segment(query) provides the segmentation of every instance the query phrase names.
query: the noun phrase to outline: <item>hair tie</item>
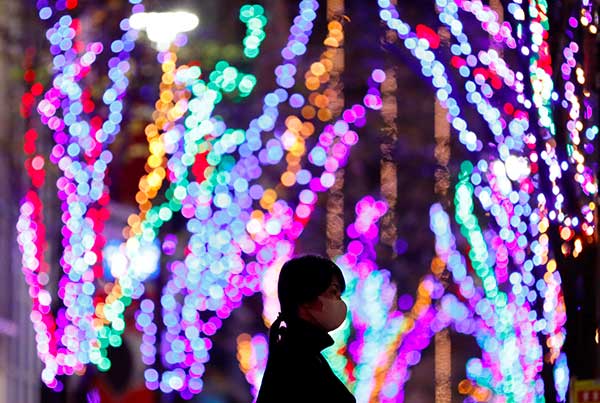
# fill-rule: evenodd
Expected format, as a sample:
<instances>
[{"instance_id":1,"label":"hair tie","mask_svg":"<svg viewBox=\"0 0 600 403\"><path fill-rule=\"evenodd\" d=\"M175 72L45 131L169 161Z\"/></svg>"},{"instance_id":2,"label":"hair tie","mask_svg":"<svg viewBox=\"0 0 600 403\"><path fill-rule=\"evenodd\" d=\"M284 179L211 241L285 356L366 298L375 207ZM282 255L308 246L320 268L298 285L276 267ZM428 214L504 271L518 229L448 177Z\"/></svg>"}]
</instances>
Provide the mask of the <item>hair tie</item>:
<instances>
[{"instance_id":1,"label":"hair tie","mask_svg":"<svg viewBox=\"0 0 600 403\"><path fill-rule=\"evenodd\" d=\"M285 315L280 311L275 321L272 323L269 334L269 346L270 350L274 349L276 344L280 341L286 330L285 327L281 328L281 324L285 319Z\"/></svg>"}]
</instances>

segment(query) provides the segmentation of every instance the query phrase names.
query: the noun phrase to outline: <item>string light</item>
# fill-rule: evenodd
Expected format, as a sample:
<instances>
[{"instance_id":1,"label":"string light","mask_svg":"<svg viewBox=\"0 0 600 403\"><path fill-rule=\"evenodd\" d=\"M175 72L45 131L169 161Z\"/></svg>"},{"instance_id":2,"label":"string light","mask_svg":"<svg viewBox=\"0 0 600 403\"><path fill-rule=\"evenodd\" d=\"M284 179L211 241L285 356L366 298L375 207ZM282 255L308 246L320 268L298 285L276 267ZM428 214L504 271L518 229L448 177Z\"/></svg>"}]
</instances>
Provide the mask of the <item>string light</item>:
<instances>
[{"instance_id":1,"label":"string light","mask_svg":"<svg viewBox=\"0 0 600 403\"><path fill-rule=\"evenodd\" d=\"M327 0L328 35L324 42L326 49L321 58L320 65L332 66L325 74L318 63L313 63L310 70L307 74L307 85L310 74L316 74L315 77L319 77L319 81L328 81L328 86L324 95L313 92L309 98L309 102L313 103L318 107L317 118L322 121L328 121L334 116L338 116L344 104L343 84L340 78L344 68L344 51L343 46L344 35L342 23L344 11L344 0ZM334 182L327 195L325 224L326 246L326 253L330 258L342 254L344 235L344 184L345 172L341 168L335 172Z\"/></svg>"},{"instance_id":2,"label":"string light","mask_svg":"<svg viewBox=\"0 0 600 403\"><path fill-rule=\"evenodd\" d=\"M515 37L510 23L504 22L500 24L493 10L479 1L439 1L440 21L447 25L457 44L450 45L451 64L465 80L466 100L476 106L477 110L488 123L496 144L497 160L488 156L471 165L469 182L465 188L457 188L457 192L470 188L485 210L489 211L499 227L496 235L490 230L490 242L496 252L495 267L482 270L488 278L486 293L494 293L498 282L503 283L510 279L519 309L531 310L527 306L534 302L538 293L545 301L541 319L535 311L530 311L531 323L522 325L546 335L553 361L558 355L564 339L564 301L560 288L560 278L554 261L549 259L547 228L550 220L560 222L560 236L578 246L563 245L563 253L568 254L573 250L575 257L581 251L582 242L574 236L584 217L591 218L588 209L568 216L563 203L561 172L570 165L582 164L573 171L580 173L585 171L582 153L573 153L576 157L567 162L559 161L552 136L555 129L549 104L556 99L549 74L551 63L547 52L546 33L548 29L545 2L534 2L527 10L531 15L532 43L524 43L523 31L531 28L524 26L525 14L518 1L512 3L506 8L515 20ZM398 17L398 13L388 1L379 1L382 19L398 32L405 45L421 62L424 76L431 77L438 98L449 110L449 121L458 132L460 141L471 151L484 151L476 136L468 132L466 121L460 117L460 110L446 79L444 66L436 63L436 52L439 40L432 30L419 26L414 31ZM471 13L482 23L482 27L497 42L520 52L532 65L527 74L533 91L529 100L526 90L525 75L510 68L500 57L496 50L483 50L474 56L458 14L460 10ZM538 175L540 162L546 164L550 173L553 203L548 209L545 196L531 179ZM530 400L543 391L543 383L525 368L531 387L528 393L515 384L508 386L513 393L526 394ZM495 90L500 90L504 86L514 91L516 103L505 102L501 108L493 107ZM540 124L549 134L536 142L536 135L526 123L531 110L539 116ZM531 270L538 265L547 265L547 273L536 282ZM507 254L514 259L521 271L519 276L508 271ZM578 106L569 91L566 96L572 106L569 113L576 115ZM578 176L578 183L586 182L587 189L595 194L595 183ZM538 154L535 144L544 140L546 150ZM534 337L528 336L536 348L531 351L539 351L539 344ZM585 81L580 72L576 80L579 85ZM567 47L567 66L573 52ZM592 222L586 222L585 229L594 228ZM477 257L477 252L471 250L470 259ZM492 390L500 391L493 385L484 385ZM566 88L571 89L574 85L566 83ZM537 208L529 205L539 201ZM552 307L558 307L554 316ZM483 363L489 366L495 362Z\"/></svg>"},{"instance_id":3,"label":"string light","mask_svg":"<svg viewBox=\"0 0 600 403\"><path fill-rule=\"evenodd\" d=\"M342 109L338 95L334 54L344 42L342 23L330 20L324 45L328 48L303 76L308 97L294 92L300 56L305 55L319 4L313 0L302 0L275 73L276 89L264 96L262 112L246 129L231 128L213 112L226 97L241 101L253 92L257 79L221 59L209 75L195 66L177 66L178 36L171 49L162 49L158 57L163 73L154 119L145 129L149 145L146 175L141 179L136 197L140 212L129 217L123 245L106 245L101 234L109 196L103 180L112 157L107 147L120 129L130 56L136 35L127 18L119 24L125 34L110 44L109 76L111 83L101 97L109 116L92 116L96 106L82 82L105 47L100 43L79 42L80 22L61 12L77 7L77 1L37 3L40 19L58 21L47 32L56 75L37 107L43 123L53 131L56 143L47 161L36 149L36 131L25 133L26 168L33 183L23 202L17 226L25 276L34 300L32 315L39 355L45 365L41 378L49 387L60 388L56 375L82 373L89 362L106 371L110 366L105 349L122 344L125 308L144 294L144 282L153 272L135 269L146 250L156 246L159 231L176 213L184 216L190 237L183 258L166 264L170 277L161 293L160 306L144 297L136 314L136 326L143 334L141 349L146 387L167 393L176 390L186 399L201 392L213 336L245 296L263 291L265 324L270 324L277 312L274 284L281 264L293 255L295 243L309 220L321 193L340 185L339 176L359 135L352 128L364 127L367 109L387 111L381 92L392 77L376 68L362 104ZM563 89L554 88L548 45L547 3L532 0L525 11L518 0L506 6L513 22L500 22L492 9L478 1L436 0L440 21L449 34L448 47L440 49L441 36L427 25L408 26L390 0L378 0L381 18L419 62L462 145L480 159L462 163L455 191L455 220L470 249L459 252L448 215L436 203L429 212L437 246L431 272L420 283L416 296L399 296L388 272L376 266L377 223L388 210L385 204L368 197L356 204L356 221L349 226L347 252L336 259L347 278L350 313L327 355L336 373L361 400L402 401L410 366L416 366L434 334L450 326L477 339L483 356L470 359L458 391L480 402L494 395L516 401L533 402L543 395L543 350L537 335L545 335L557 395L564 400L569 376L563 349L566 319L559 272L549 246L550 223L558 224L563 253L577 257L594 231L596 181L584 157L592 155L599 127L592 124L592 112L578 43L571 40L562 52ZM63 174L57 183L63 206L63 275L58 288L65 306L55 318L50 311L48 264L42 258L46 245L39 188L44 184L44 165L55 163ZM238 359L255 396L266 362L266 336L239 336ZM248 4L240 9L240 20L246 24L245 57L257 57L267 21L262 6ZM473 15L493 41L491 48L475 52L463 28L460 12ZM569 115L566 123L569 142L565 159L556 144L552 102L560 102ZM596 30L591 1L585 0L569 22L569 30ZM22 115L27 117L43 89L28 70L25 79L29 86L22 100ZM571 172L585 200L575 211L564 202L567 174ZM265 166L280 164L285 158L286 167L277 186L267 187L261 180ZM95 281L103 274L103 257L116 281L106 287L107 296L98 303ZM156 371L157 308L162 312L163 372ZM467 103L478 112L490 131L472 131L465 113ZM511 51L530 64L526 73L512 68L499 50ZM437 276L446 267L451 274L457 295L445 291ZM490 215L489 226L481 228L475 212L481 208ZM548 172L550 192L542 193L539 171ZM166 255L173 255L173 241L168 235L162 245ZM300 112L280 119L285 103ZM138 1L131 0L134 15L145 11ZM151 204L164 187L165 203ZM441 63L443 49L450 49L449 64ZM307 138L318 133L316 144L309 148ZM536 277L534 267L544 267L544 276ZM297 200L286 200L281 196L292 193Z\"/></svg>"},{"instance_id":4,"label":"string light","mask_svg":"<svg viewBox=\"0 0 600 403\"><path fill-rule=\"evenodd\" d=\"M52 296L47 290L48 276L43 256L46 245L40 199L35 189L43 185L43 175L31 171L33 188L22 203L17 228L19 232L18 240L23 256L23 269L34 303L31 317L37 334L38 353L45 366L42 372L42 381L50 387L59 389L63 386L56 379L57 375L82 373L87 363L95 363L102 371L109 368L108 360L99 352L102 345L97 332L100 320L92 298L95 292L94 279L102 273L101 252L104 242L101 232L107 213L108 192L104 182L106 167L113 157L106 147L120 130L123 105L122 99L128 84L126 74L129 69L128 59L137 33L130 29L126 19L119 24L124 34L110 45L110 51L117 55L108 61L110 84L101 98L109 112L105 119L97 115L89 118L94 109L94 104L89 98L89 90L81 87L81 80L90 72L98 54L104 50L102 44L95 42L85 44L78 39L81 29L80 22L63 11L75 8L78 1L60 2L53 8L44 1L38 3L40 20L57 20L46 34L53 57L54 77L53 86L47 90L37 107L42 123L54 132L55 145L48 160L58 166L63 176L57 181L58 195L62 201L63 215L63 254L61 260L63 274L59 283L58 295L64 305L55 317L51 312ZM33 171L41 171L45 163L44 158L38 155L30 160ZM132 1L134 13L140 9L139 1ZM30 131L27 148L36 136ZM41 95L41 88L36 85L32 90Z\"/></svg>"},{"instance_id":5,"label":"string light","mask_svg":"<svg viewBox=\"0 0 600 403\"><path fill-rule=\"evenodd\" d=\"M212 344L209 339L221 326L222 322L240 303L242 296L251 294L259 290L261 273L280 255L288 256L292 248L281 247L282 239L297 239L317 200L314 193L324 191L334 184L330 177L346 161L349 145L356 144L356 134L348 131L348 123L342 120L328 127L320 139L318 150L308 157L311 162L325 169L319 178L302 177L305 188L300 194L300 203L295 213L269 189L263 189L257 185L249 186L249 181L261 174L257 161L275 163L280 159L272 150L277 148L277 143L267 141L265 157L260 146L253 150L244 149L252 144L251 129L271 130L278 114L275 106L286 100L286 92L281 88L265 96L265 114L252 122L249 130L232 130L210 115L220 91L230 91L220 79L227 74L226 67L219 74L211 75L214 85L206 85L195 75L186 84L192 95L189 104L190 115L185 119L184 154L174 150L167 163L171 176L168 180L172 183L167 191L168 204L150 208L139 228L139 236L131 239L126 243L142 245L155 237L157 229L172 217L172 213L180 210L189 219L188 230L193 234L186 259L170 264L174 276L165 286L161 300L167 331L163 337L171 349L164 355L169 369L161 374L158 385L163 392L178 390L184 397L202 391L203 364L208 360L208 351ZM186 153L190 153L189 161L193 161L199 151L206 152L205 178L199 182L186 180ZM364 117L364 108L355 104L345 116L351 121ZM295 68L287 61L276 69L276 74L294 74ZM315 6L315 2L302 2L299 7L304 10L301 15L312 19L317 15L306 11ZM257 264L247 264L245 268L240 256L243 251L257 257ZM215 256L213 261L201 262L198 258L199 247ZM204 322L199 319L196 309L215 312L215 316ZM185 288L191 291L181 306L174 297ZM131 283L130 289L140 284L126 273L120 279L120 283ZM238 147L243 157L237 163L228 155ZM252 204L250 198L257 200L266 213L259 210L248 211ZM156 387L154 372L150 371L149 387ZM294 48L295 39L292 34L290 50L299 54L301 49ZM279 79L279 84L283 87L291 85L290 81ZM296 19L307 31L313 26ZM291 60L285 48L282 53L284 59ZM229 223L229 231L221 228L223 223ZM212 197L215 211L207 202ZM195 213L195 218L189 217L187 211ZM252 151L259 151L258 161ZM178 185L182 189L177 200ZM188 144L200 144L192 149ZM337 137L341 138L340 142L332 142ZM288 125L296 124L288 119ZM202 286L196 286L201 278ZM199 108L202 102L207 107Z\"/></svg>"},{"instance_id":6,"label":"string light","mask_svg":"<svg viewBox=\"0 0 600 403\"><path fill-rule=\"evenodd\" d=\"M243 52L245 56L251 59L257 57L260 51L260 45L266 36L263 28L266 26L267 20L264 14L264 8L259 5L245 5L240 8L240 19L247 27L246 36L243 41L244 48Z\"/></svg>"},{"instance_id":7,"label":"string light","mask_svg":"<svg viewBox=\"0 0 600 403\"><path fill-rule=\"evenodd\" d=\"M256 399L258 392L257 386L261 384L268 355L268 346L267 337L263 334L259 334L252 336L243 332L237 338L237 357L241 371L245 374L247 382L252 385L251 394Z\"/></svg>"}]
</instances>

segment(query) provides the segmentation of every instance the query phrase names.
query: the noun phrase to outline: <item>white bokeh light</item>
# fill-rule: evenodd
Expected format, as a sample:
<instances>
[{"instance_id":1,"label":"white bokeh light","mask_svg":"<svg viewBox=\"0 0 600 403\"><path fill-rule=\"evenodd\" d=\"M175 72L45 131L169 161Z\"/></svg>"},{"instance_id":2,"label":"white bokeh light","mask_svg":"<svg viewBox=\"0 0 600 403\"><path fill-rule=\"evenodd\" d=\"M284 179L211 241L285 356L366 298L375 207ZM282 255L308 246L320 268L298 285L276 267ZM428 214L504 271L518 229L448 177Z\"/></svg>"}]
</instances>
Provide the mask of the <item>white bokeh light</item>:
<instances>
[{"instance_id":1,"label":"white bokeh light","mask_svg":"<svg viewBox=\"0 0 600 403\"><path fill-rule=\"evenodd\" d=\"M150 278L154 278L157 274L160 267L159 264L161 253L160 248L157 242L147 243L141 243L133 238L122 244L117 241L112 241L108 242L103 251L106 264L109 271L113 278L117 279L121 278L127 274L136 278L140 281L144 281Z\"/></svg>"},{"instance_id":2,"label":"white bokeh light","mask_svg":"<svg viewBox=\"0 0 600 403\"><path fill-rule=\"evenodd\" d=\"M509 178L514 181L521 179L530 175L530 169L527 158L511 155L506 158L505 165L506 173Z\"/></svg>"},{"instance_id":3,"label":"white bokeh light","mask_svg":"<svg viewBox=\"0 0 600 403\"><path fill-rule=\"evenodd\" d=\"M158 50L163 51L167 50L175 40L177 34L190 31L197 27L199 23L199 19L195 14L184 11L177 11L173 12L148 12L136 13L131 16L129 20L130 25L133 29L140 30L145 30L149 39L155 43Z\"/></svg>"}]
</instances>

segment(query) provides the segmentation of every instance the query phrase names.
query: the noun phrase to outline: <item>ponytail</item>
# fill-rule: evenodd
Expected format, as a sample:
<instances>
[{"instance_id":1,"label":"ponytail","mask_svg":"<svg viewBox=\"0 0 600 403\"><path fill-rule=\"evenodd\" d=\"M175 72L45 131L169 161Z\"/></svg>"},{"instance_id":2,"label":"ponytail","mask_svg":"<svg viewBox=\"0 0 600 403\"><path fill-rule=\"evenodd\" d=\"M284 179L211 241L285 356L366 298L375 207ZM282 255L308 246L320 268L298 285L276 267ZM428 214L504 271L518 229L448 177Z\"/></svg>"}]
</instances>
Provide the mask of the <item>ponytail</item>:
<instances>
[{"instance_id":1,"label":"ponytail","mask_svg":"<svg viewBox=\"0 0 600 403\"><path fill-rule=\"evenodd\" d=\"M269 351L273 351L276 347L278 343L284 336L288 328L281 326L285 319L283 314L279 313L278 317L272 324L270 328L269 335Z\"/></svg>"}]
</instances>

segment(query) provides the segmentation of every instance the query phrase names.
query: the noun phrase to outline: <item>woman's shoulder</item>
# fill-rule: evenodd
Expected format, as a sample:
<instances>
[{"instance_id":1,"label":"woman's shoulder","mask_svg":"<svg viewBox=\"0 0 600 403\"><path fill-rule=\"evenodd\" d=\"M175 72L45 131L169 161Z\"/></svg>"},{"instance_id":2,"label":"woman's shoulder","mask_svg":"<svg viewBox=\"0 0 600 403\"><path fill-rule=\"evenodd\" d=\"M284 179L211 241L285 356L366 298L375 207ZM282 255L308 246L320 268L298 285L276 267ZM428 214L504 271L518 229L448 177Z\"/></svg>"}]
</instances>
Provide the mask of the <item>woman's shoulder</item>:
<instances>
[{"instance_id":1,"label":"woman's shoulder","mask_svg":"<svg viewBox=\"0 0 600 403\"><path fill-rule=\"evenodd\" d=\"M311 360L320 355L318 352L316 352L297 340L288 340L290 339L280 342L275 346L274 351L270 353L281 360L288 361L306 361Z\"/></svg>"}]
</instances>

